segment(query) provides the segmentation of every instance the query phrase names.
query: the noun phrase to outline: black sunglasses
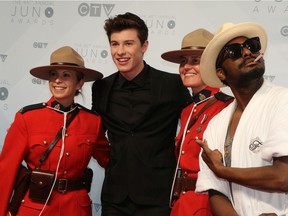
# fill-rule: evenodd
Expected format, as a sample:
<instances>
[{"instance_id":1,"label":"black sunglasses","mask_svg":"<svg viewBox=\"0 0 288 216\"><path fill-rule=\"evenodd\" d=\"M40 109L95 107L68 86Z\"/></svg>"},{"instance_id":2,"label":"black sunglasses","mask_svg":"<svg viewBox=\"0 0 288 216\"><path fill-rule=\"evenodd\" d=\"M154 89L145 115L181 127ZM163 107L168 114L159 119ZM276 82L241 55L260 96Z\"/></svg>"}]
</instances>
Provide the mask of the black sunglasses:
<instances>
[{"instance_id":1,"label":"black sunglasses","mask_svg":"<svg viewBox=\"0 0 288 216\"><path fill-rule=\"evenodd\" d=\"M248 38L244 43L241 44L237 43L227 45L223 47L218 56L216 63L216 67L218 67L221 65L220 63L227 59L223 59L225 52L227 53L227 56L233 60L235 60L243 56L243 49L245 48L249 50L251 51L249 52L255 53L261 50L261 45L259 37Z\"/></svg>"}]
</instances>

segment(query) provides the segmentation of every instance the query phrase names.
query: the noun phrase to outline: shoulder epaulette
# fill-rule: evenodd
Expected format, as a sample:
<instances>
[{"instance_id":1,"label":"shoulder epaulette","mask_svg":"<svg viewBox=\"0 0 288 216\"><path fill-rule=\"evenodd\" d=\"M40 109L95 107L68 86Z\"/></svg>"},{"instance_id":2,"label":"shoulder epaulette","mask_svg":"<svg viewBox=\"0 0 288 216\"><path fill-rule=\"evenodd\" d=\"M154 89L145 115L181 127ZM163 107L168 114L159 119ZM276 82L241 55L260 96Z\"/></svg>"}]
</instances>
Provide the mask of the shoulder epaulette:
<instances>
[{"instance_id":1,"label":"shoulder epaulette","mask_svg":"<svg viewBox=\"0 0 288 216\"><path fill-rule=\"evenodd\" d=\"M222 101L226 103L227 102L234 99L235 98L222 92L218 92L214 95L216 99Z\"/></svg>"},{"instance_id":2,"label":"shoulder epaulette","mask_svg":"<svg viewBox=\"0 0 288 216\"><path fill-rule=\"evenodd\" d=\"M77 106L81 109L93 114L98 115L99 115L96 111L88 109L89 108L84 107L84 106L77 103Z\"/></svg>"},{"instance_id":3,"label":"shoulder epaulette","mask_svg":"<svg viewBox=\"0 0 288 216\"><path fill-rule=\"evenodd\" d=\"M191 99L185 103L184 108L188 106L195 101L192 99L192 96Z\"/></svg>"},{"instance_id":4,"label":"shoulder epaulette","mask_svg":"<svg viewBox=\"0 0 288 216\"><path fill-rule=\"evenodd\" d=\"M25 112L37 109L40 109L45 107L48 105L45 103L37 103L39 104L34 104L26 106L20 109L19 112L22 114L26 113Z\"/></svg>"}]
</instances>

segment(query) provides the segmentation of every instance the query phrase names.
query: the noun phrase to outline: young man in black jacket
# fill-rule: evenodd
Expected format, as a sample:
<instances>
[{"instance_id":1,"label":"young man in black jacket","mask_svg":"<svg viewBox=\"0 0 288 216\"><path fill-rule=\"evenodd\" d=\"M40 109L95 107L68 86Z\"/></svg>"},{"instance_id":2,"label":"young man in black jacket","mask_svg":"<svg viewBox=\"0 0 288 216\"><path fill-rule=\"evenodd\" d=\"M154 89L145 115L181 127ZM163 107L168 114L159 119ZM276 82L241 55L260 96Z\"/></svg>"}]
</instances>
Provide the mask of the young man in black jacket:
<instances>
[{"instance_id":1,"label":"young man in black jacket","mask_svg":"<svg viewBox=\"0 0 288 216\"><path fill-rule=\"evenodd\" d=\"M125 13L106 20L104 27L110 43L111 55L119 71L93 84L92 93L92 109L96 110L102 117L111 146L110 163L106 171L101 195L103 216L118 215L133 216L137 215L146 216L156 215L161 216L166 216L170 215L169 196L174 170L176 163L174 153L176 129L178 121L182 108L190 102L191 98L188 90L183 85L179 75L158 70L148 65L143 59L148 46L148 29L144 21L136 15L131 13Z\"/></svg>"}]
</instances>

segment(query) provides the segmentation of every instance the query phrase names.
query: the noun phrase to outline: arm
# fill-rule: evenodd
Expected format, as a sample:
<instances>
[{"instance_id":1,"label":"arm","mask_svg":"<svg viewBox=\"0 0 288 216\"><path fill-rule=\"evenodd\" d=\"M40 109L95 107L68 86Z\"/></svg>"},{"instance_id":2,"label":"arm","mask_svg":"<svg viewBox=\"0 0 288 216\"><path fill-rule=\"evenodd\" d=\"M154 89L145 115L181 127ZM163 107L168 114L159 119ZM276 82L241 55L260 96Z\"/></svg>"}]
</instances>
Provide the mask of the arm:
<instances>
[{"instance_id":1,"label":"arm","mask_svg":"<svg viewBox=\"0 0 288 216\"><path fill-rule=\"evenodd\" d=\"M98 80L94 82L91 89L92 93L91 94L92 98L92 103L91 110L95 111L99 113L100 113L99 108L100 104L103 103L103 97L108 93L103 92L104 90L104 85L103 80Z\"/></svg>"},{"instance_id":2,"label":"arm","mask_svg":"<svg viewBox=\"0 0 288 216\"><path fill-rule=\"evenodd\" d=\"M229 199L221 193L217 191L213 190L209 190L209 197L210 205L212 212L214 216L225 216L227 215L232 216L236 216L238 215L234 209Z\"/></svg>"},{"instance_id":3,"label":"arm","mask_svg":"<svg viewBox=\"0 0 288 216\"><path fill-rule=\"evenodd\" d=\"M1 192L0 199L0 215L6 215L9 202L10 198L12 194L14 184L20 164L21 164L25 154L28 151L27 146L28 134L26 126L21 114L17 113L14 121L8 130L0 156L0 172L2 175L0 179L0 188Z\"/></svg>"},{"instance_id":4,"label":"arm","mask_svg":"<svg viewBox=\"0 0 288 216\"><path fill-rule=\"evenodd\" d=\"M95 111L96 109L96 102L95 99L96 101L95 97L96 99L96 94L97 88L96 90L97 81L95 81L92 86L92 108L91 109Z\"/></svg>"},{"instance_id":5,"label":"arm","mask_svg":"<svg viewBox=\"0 0 288 216\"><path fill-rule=\"evenodd\" d=\"M98 135L95 148L94 149L93 157L95 158L101 167L105 168L108 166L110 155L110 145L105 135L105 132L103 127L101 118L99 116L99 123L97 131L98 131Z\"/></svg>"},{"instance_id":6,"label":"arm","mask_svg":"<svg viewBox=\"0 0 288 216\"><path fill-rule=\"evenodd\" d=\"M219 150L211 150L208 146L206 141L197 140L197 142L203 150L202 157L205 162L210 169L219 177L238 184L260 190L263 190L273 192L288 192L288 156L274 158L273 164L270 166L244 168L224 167L222 160L222 155Z\"/></svg>"},{"instance_id":7,"label":"arm","mask_svg":"<svg viewBox=\"0 0 288 216\"><path fill-rule=\"evenodd\" d=\"M238 216L237 212L234 209L230 201L226 196L219 192L214 190L209 190L209 195L210 207L213 214L213 216L228 216L226 215L233 216ZM263 213L258 216L278 216L274 213Z\"/></svg>"}]
</instances>

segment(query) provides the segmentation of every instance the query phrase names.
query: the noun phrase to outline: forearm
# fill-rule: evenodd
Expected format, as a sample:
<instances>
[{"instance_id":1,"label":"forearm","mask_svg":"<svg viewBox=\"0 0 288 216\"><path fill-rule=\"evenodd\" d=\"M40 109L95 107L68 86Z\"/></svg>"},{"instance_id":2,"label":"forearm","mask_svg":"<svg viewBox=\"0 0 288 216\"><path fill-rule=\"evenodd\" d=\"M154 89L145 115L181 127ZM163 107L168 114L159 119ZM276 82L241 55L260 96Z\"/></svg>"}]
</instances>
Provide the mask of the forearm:
<instances>
[{"instance_id":1,"label":"forearm","mask_svg":"<svg viewBox=\"0 0 288 216\"><path fill-rule=\"evenodd\" d=\"M202 147L203 151L201 155L202 158L209 168L214 172L216 176L238 184L256 189L272 192L288 192L288 156L273 158L273 162L271 165L263 166L242 168L232 167L225 167L223 164L223 158L221 152L217 149L212 150L209 148L206 140L196 140L198 144ZM233 163L233 157L232 159L232 165Z\"/></svg>"},{"instance_id":2,"label":"forearm","mask_svg":"<svg viewBox=\"0 0 288 216\"><path fill-rule=\"evenodd\" d=\"M281 162L274 162L274 164L270 166L243 168L225 167L221 167L217 169L215 174L219 177L235 183L256 189L269 191L274 192L288 192L288 166Z\"/></svg>"},{"instance_id":3,"label":"forearm","mask_svg":"<svg viewBox=\"0 0 288 216\"><path fill-rule=\"evenodd\" d=\"M218 191L210 190L209 193L210 206L213 214L213 216L228 216L226 215L233 216L238 216L237 212L235 210L232 205L232 204L228 198Z\"/></svg>"}]
</instances>

